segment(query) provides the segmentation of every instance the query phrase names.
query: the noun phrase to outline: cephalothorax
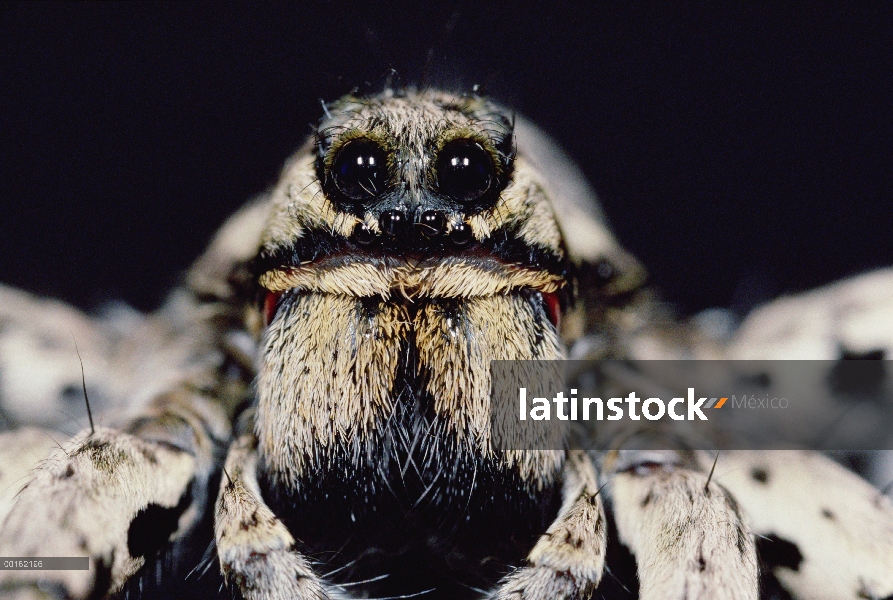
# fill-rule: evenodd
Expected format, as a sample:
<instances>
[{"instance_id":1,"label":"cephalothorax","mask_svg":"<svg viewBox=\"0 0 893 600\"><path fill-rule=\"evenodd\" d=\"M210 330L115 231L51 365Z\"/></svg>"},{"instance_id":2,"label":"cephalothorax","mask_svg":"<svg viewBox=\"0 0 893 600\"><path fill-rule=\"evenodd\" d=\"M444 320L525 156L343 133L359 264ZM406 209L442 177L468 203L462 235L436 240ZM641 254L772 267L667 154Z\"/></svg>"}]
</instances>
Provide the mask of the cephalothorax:
<instances>
[{"instance_id":1,"label":"cephalothorax","mask_svg":"<svg viewBox=\"0 0 893 600\"><path fill-rule=\"evenodd\" d=\"M209 550L197 572L189 572L210 543L227 586L220 593L252 598L405 597L585 598L602 586L609 535L603 497L611 501L617 538L635 555L641 598L758 598L758 560L754 534L774 535L793 509L781 502L766 507L751 494L754 481L734 477L759 462L772 478L808 480L811 473L851 490L832 510L859 515L838 534L854 558L834 579L833 597L882 597L893 593L893 507L869 486L820 456L745 455L724 457L726 477L708 478L709 463L695 453L622 452L600 457L577 451L496 451L489 431L490 360L564 359L568 343L595 331L581 343L594 355L642 355L670 326L652 313L647 294L636 292L641 270L610 235L580 174L539 130L486 99L429 91L386 92L370 98L347 97L329 106L316 134L288 164L277 187L233 216L189 273L186 284L158 314L120 324L114 315L90 325L92 351L106 362L95 393L114 427L85 431L56 452L35 472L0 530L0 555L91 555L97 568L88 573L62 573L49 590L77 597L204 590L200 582L216 560ZM837 551L831 544L775 575L804 599L829 590L825 568ZM28 590L35 573L0 575L0 589ZM0 389L9 421L26 400ZM23 449L37 446L33 436L11 433L6 438ZM861 545L850 533L880 530L879 542ZM679 329L671 346L691 348L698 342Z\"/></svg>"}]
</instances>

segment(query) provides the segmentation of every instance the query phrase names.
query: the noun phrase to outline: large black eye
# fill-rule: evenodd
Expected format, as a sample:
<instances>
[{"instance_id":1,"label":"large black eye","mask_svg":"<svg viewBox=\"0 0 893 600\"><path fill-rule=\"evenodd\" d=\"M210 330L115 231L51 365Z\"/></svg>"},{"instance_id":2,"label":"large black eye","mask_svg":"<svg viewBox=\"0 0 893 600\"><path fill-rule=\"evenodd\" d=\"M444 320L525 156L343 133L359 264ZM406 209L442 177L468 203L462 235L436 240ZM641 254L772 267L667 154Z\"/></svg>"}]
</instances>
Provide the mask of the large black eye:
<instances>
[{"instance_id":1,"label":"large black eye","mask_svg":"<svg viewBox=\"0 0 893 600\"><path fill-rule=\"evenodd\" d=\"M493 164L488 154L479 143L469 140L455 140L445 145L438 158L437 167L439 189L448 196L460 202L467 203L477 200L489 190L495 179Z\"/></svg>"},{"instance_id":2,"label":"large black eye","mask_svg":"<svg viewBox=\"0 0 893 600\"><path fill-rule=\"evenodd\" d=\"M386 179L386 157L382 148L374 142L367 140L354 140L344 145L339 151L332 168L332 175L335 185L339 191L351 200L360 201L375 197L383 191Z\"/></svg>"}]
</instances>

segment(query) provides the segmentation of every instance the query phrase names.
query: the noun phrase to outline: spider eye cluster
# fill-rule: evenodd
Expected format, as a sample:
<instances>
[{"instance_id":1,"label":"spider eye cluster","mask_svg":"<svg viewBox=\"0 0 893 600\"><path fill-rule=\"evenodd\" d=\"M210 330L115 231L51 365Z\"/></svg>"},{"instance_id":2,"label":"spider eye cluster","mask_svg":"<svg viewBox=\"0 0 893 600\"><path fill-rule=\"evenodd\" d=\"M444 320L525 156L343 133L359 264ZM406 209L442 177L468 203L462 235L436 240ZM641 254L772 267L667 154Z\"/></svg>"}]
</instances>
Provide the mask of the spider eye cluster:
<instances>
[{"instance_id":1,"label":"spider eye cluster","mask_svg":"<svg viewBox=\"0 0 893 600\"><path fill-rule=\"evenodd\" d=\"M438 144L432 141L426 156L410 156L411 149L402 150L372 134L368 136L355 130L350 137L329 151L325 143L319 146L318 166L326 195L342 209L362 219L348 237L358 246L391 249L446 247L465 248L474 243L475 237L465 218L492 207L498 199L510 169L504 168L490 142L475 135L459 135Z\"/></svg>"}]
</instances>

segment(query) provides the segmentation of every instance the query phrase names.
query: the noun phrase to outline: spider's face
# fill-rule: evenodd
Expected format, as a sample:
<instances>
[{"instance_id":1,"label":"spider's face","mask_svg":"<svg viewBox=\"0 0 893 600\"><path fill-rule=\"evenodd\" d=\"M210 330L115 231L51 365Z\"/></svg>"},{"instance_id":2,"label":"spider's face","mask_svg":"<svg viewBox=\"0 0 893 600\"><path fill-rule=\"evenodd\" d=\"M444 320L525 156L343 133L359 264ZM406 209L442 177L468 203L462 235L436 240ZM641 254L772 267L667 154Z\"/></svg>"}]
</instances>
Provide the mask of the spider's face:
<instances>
[{"instance_id":1,"label":"spider's face","mask_svg":"<svg viewBox=\"0 0 893 600\"><path fill-rule=\"evenodd\" d=\"M568 262L560 230L546 196L522 157L516 161L512 117L485 100L432 92L385 95L366 100L347 98L331 107L311 147L288 171L280 188L259 261L262 287L274 293L297 289L313 292L348 294L360 297L397 295L410 298L478 297L527 289L550 295L568 289ZM547 296L546 303L557 321L557 307L570 299Z\"/></svg>"}]
</instances>

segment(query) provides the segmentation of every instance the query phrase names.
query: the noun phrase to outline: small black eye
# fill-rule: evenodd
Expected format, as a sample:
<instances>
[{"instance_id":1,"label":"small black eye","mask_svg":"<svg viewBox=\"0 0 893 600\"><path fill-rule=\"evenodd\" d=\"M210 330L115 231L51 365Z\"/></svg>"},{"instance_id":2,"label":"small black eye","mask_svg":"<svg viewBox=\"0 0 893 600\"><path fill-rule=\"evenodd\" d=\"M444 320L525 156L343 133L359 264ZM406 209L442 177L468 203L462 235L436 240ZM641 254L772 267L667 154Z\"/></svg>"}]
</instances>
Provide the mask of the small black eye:
<instances>
[{"instance_id":1,"label":"small black eye","mask_svg":"<svg viewBox=\"0 0 893 600\"><path fill-rule=\"evenodd\" d=\"M347 143L344 147L340 149L332 167L332 175L335 185L339 191L351 200L358 201L366 200L374 197L382 192L386 181L386 157L382 148L374 142L367 140L356 140Z\"/></svg>"},{"instance_id":2,"label":"small black eye","mask_svg":"<svg viewBox=\"0 0 893 600\"><path fill-rule=\"evenodd\" d=\"M467 203L477 200L489 190L494 180L494 166L488 154L479 143L469 140L455 140L445 145L438 158L437 166L438 182L441 191L448 196L460 202Z\"/></svg>"},{"instance_id":3,"label":"small black eye","mask_svg":"<svg viewBox=\"0 0 893 600\"><path fill-rule=\"evenodd\" d=\"M408 223L405 213L399 210L390 210L385 212L380 216L379 223L384 234L389 237L394 238L401 236L406 230Z\"/></svg>"},{"instance_id":4,"label":"small black eye","mask_svg":"<svg viewBox=\"0 0 893 600\"><path fill-rule=\"evenodd\" d=\"M447 220L442 211L434 210L428 210L421 214L418 222L416 223L417 227L426 238L438 238L446 233L447 224Z\"/></svg>"},{"instance_id":5,"label":"small black eye","mask_svg":"<svg viewBox=\"0 0 893 600\"><path fill-rule=\"evenodd\" d=\"M353 232L353 238L356 243L362 246L370 246L375 240L375 234L366 224L361 222L356 225Z\"/></svg>"},{"instance_id":6,"label":"small black eye","mask_svg":"<svg viewBox=\"0 0 893 600\"><path fill-rule=\"evenodd\" d=\"M475 239L472 229L467 223L462 222L453 226L452 230L450 233L450 241L455 245L459 247L467 246L469 244Z\"/></svg>"}]
</instances>

